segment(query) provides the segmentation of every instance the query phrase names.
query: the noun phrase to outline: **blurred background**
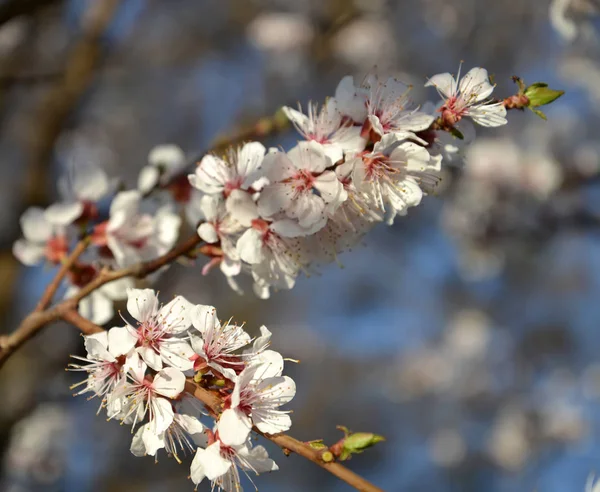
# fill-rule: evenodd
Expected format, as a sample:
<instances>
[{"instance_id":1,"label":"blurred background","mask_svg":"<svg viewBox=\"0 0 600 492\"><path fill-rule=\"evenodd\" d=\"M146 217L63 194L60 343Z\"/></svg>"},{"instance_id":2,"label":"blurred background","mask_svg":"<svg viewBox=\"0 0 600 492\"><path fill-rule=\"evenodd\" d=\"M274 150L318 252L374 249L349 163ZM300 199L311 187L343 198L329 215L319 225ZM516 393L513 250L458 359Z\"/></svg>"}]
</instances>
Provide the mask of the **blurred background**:
<instances>
[{"instance_id":1,"label":"blurred background","mask_svg":"<svg viewBox=\"0 0 600 492\"><path fill-rule=\"evenodd\" d=\"M302 362L287 369L297 382L292 435L303 440L324 438L332 444L341 436L335 425L384 434L388 441L349 462L352 469L389 491L542 492L583 491L587 476L600 468L600 136L600 2L596 0L395 0L0 0L0 293L1 333L10 332L33 306L53 273L50 269L20 267L9 251L20 234L18 217L28 205L47 205L56 197L55 180L70 159L91 161L133 185L153 145L178 143L191 158L209 147L211 142L287 105L331 96L343 74L361 78L372 70L413 83L415 101L437 100L435 91L421 88L427 75L481 65L494 74L499 97L516 92L509 76L520 75L529 83L541 80L568 93L547 109L547 123L531 113L511 112L507 127L480 131L464 169L450 169L439 192L389 228L378 226L360 246L342 256L343 269L334 265L265 301L233 294L217 271L203 278L199 268L174 267L156 284L164 299L178 292L195 302L215 305L221 316L247 321L252 330L264 322L274 333L274 348ZM0 491L192 491L188 467L162 457L158 464L131 456L128 430L95 415L98 402L72 398L69 386L79 378L64 371L70 353L81 352L81 339L74 329L56 324L17 353L0 372ZM254 480L261 491L350 490L346 485L306 461L270 448L282 471ZM291 131L268 138L265 144L291 147L297 137Z\"/></svg>"}]
</instances>

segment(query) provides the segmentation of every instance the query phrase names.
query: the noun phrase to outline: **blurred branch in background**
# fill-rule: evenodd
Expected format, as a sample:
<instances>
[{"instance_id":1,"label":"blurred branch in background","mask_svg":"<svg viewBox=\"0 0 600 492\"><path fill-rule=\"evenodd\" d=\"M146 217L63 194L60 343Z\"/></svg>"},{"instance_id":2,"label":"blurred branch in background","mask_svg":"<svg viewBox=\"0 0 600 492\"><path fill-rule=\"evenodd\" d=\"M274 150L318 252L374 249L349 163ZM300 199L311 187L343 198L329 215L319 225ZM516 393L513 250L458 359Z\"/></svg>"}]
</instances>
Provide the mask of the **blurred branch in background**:
<instances>
[{"instance_id":1,"label":"blurred branch in background","mask_svg":"<svg viewBox=\"0 0 600 492\"><path fill-rule=\"evenodd\" d=\"M0 26L22 15L31 15L36 13L45 7L62 2L62 0L6 0L0 4Z\"/></svg>"}]
</instances>

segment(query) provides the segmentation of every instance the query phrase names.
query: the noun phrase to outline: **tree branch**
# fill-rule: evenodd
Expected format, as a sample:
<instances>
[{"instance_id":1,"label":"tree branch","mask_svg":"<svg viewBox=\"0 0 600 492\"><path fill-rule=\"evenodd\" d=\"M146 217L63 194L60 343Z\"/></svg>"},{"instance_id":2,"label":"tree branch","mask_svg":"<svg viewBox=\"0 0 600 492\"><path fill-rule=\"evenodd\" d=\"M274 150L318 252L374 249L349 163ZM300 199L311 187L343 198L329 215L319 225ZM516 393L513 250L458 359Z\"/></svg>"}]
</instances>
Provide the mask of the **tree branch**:
<instances>
[{"instance_id":1,"label":"tree branch","mask_svg":"<svg viewBox=\"0 0 600 492\"><path fill-rule=\"evenodd\" d=\"M79 327L74 321L86 320L75 314L78 302L100 286L112 281L129 276L143 278L148 275L171 263L181 256L186 254L193 250L202 240L195 235L164 255L153 260L115 271L104 270L93 280L78 292L77 295L63 301L48 309L36 310L29 314L12 334L0 338L0 369L13 353L26 342L38 333L46 325L58 319L66 319ZM55 277L39 302L38 306L49 302L46 298L50 299L61 282ZM57 277L66 275L67 270L63 268L57 273ZM72 254L70 258L74 262L77 256ZM87 324L86 330L93 330L92 326Z\"/></svg>"},{"instance_id":2,"label":"tree branch","mask_svg":"<svg viewBox=\"0 0 600 492\"><path fill-rule=\"evenodd\" d=\"M356 489L363 492L383 492L383 489L381 489L339 463L335 462L324 462L321 458L321 453L317 450L312 448L308 445L284 433L273 435L263 433L254 426L253 430L267 439L276 444L285 451L291 451L316 464ZM216 415L220 414L222 410L222 402L218 395L200 386L194 382L188 380L186 386L186 390L211 410Z\"/></svg>"},{"instance_id":3,"label":"tree branch","mask_svg":"<svg viewBox=\"0 0 600 492\"><path fill-rule=\"evenodd\" d=\"M0 26L12 20L13 19L22 15L30 15L43 8L52 4L57 3L63 0L6 0L0 4Z\"/></svg>"}]
</instances>

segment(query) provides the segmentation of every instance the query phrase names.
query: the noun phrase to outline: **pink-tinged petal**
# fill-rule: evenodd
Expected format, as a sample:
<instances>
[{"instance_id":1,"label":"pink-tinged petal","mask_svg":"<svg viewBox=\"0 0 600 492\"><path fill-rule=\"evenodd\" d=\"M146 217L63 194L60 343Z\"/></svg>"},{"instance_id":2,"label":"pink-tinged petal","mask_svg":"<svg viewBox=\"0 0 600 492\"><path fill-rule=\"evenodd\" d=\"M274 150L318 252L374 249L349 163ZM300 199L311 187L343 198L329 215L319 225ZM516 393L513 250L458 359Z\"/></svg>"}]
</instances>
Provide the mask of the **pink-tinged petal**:
<instances>
[{"instance_id":1,"label":"pink-tinged petal","mask_svg":"<svg viewBox=\"0 0 600 492\"><path fill-rule=\"evenodd\" d=\"M170 402L164 398L157 397L153 397L148 403L151 412L152 418L149 423L149 430L156 434L160 434L167 430L172 423L173 422L174 414L172 406Z\"/></svg>"},{"instance_id":2,"label":"pink-tinged petal","mask_svg":"<svg viewBox=\"0 0 600 492\"><path fill-rule=\"evenodd\" d=\"M114 315L113 301L107 297L99 290L93 292L79 302L78 310L81 315L98 325L103 325L112 319Z\"/></svg>"},{"instance_id":3,"label":"pink-tinged petal","mask_svg":"<svg viewBox=\"0 0 600 492\"><path fill-rule=\"evenodd\" d=\"M257 264L262 262L264 258L264 255L262 239L263 236L261 232L255 229L248 229L238 240L236 246L237 251L243 261L250 264Z\"/></svg>"},{"instance_id":4,"label":"pink-tinged petal","mask_svg":"<svg viewBox=\"0 0 600 492\"><path fill-rule=\"evenodd\" d=\"M193 325L204 337L206 333L212 332L219 323L216 310L213 306L205 305L195 305L190 311L190 319Z\"/></svg>"},{"instance_id":5,"label":"pink-tinged petal","mask_svg":"<svg viewBox=\"0 0 600 492\"><path fill-rule=\"evenodd\" d=\"M45 245L28 241L24 239L18 239L13 245L12 251L15 257L23 264L27 266L33 266L41 262L45 257Z\"/></svg>"},{"instance_id":6,"label":"pink-tinged petal","mask_svg":"<svg viewBox=\"0 0 600 492\"><path fill-rule=\"evenodd\" d=\"M186 331L191 326L190 314L191 311L195 306L182 296L176 296L175 298L161 308L158 313L158 316L161 323L168 327L170 333L176 334Z\"/></svg>"},{"instance_id":7,"label":"pink-tinged petal","mask_svg":"<svg viewBox=\"0 0 600 492\"><path fill-rule=\"evenodd\" d=\"M108 343L107 332L101 332L101 333L90 335L84 337L85 342L85 347L89 357L101 361L115 361L115 359L111 353L107 349Z\"/></svg>"},{"instance_id":8,"label":"pink-tinged petal","mask_svg":"<svg viewBox=\"0 0 600 492\"><path fill-rule=\"evenodd\" d=\"M308 131L309 127L309 118L301 112L294 109L290 107L285 106L281 108L285 115L290 121L294 126L302 132Z\"/></svg>"},{"instance_id":9,"label":"pink-tinged petal","mask_svg":"<svg viewBox=\"0 0 600 492\"><path fill-rule=\"evenodd\" d=\"M186 371L194 368L192 358L195 354L194 351L186 341L171 341L173 342L163 343L161 347L161 357L166 364L181 371Z\"/></svg>"},{"instance_id":10,"label":"pink-tinged petal","mask_svg":"<svg viewBox=\"0 0 600 492\"><path fill-rule=\"evenodd\" d=\"M85 200L94 202L98 201L111 191L112 183L103 169L97 165L81 163L73 166L72 173L72 189L74 194L78 200Z\"/></svg>"},{"instance_id":11,"label":"pink-tinged petal","mask_svg":"<svg viewBox=\"0 0 600 492\"><path fill-rule=\"evenodd\" d=\"M221 415L217 424L219 435L219 439L225 444L231 446L237 446L243 444L247 439L250 434L252 427L252 422L250 418L239 410L230 408L224 411Z\"/></svg>"},{"instance_id":12,"label":"pink-tinged petal","mask_svg":"<svg viewBox=\"0 0 600 492\"><path fill-rule=\"evenodd\" d=\"M162 167L171 172L177 172L185 167L186 163L185 155L183 151L179 146L172 144L166 144L162 145L158 145L151 150L148 156L148 162L153 166L158 167Z\"/></svg>"},{"instance_id":13,"label":"pink-tinged petal","mask_svg":"<svg viewBox=\"0 0 600 492\"><path fill-rule=\"evenodd\" d=\"M338 143L334 142L335 143L331 143L323 144L323 150L325 154L330 160L333 164L343 159L344 153L344 149L342 145Z\"/></svg>"},{"instance_id":14,"label":"pink-tinged petal","mask_svg":"<svg viewBox=\"0 0 600 492\"><path fill-rule=\"evenodd\" d=\"M142 440L145 448L146 454L151 456L155 456L158 450L165 448L165 442L163 438L164 432L159 434L155 433L150 425L146 425L141 428L145 429L142 435Z\"/></svg>"},{"instance_id":15,"label":"pink-tinged petal","mask_svg":"<svg viewBox=\"0 0 600 492\"><path fill-rule=\"evenodd\" d=\"M459 87L459 90L464 100L470 105L485 99L490 96L493 91L493 86L490 84L487 70L479 67L475 67L462 77Z\"/></svg>"},{"instance_id":16,"label":"pink-tinged petal","mask_svg":"<svg viewBox=\"0 0 600 492\"><path fill-rule=\"evenodd\" d=\"M160 172L158 168L154 166L145 166L140 172L138 176L137 187L144 194L148 193L158 184L160 176Z\"/></svg>"},{"instance_id":17,"label":"pink-tinged petal","mask_svg":"<svg viewBox=\"0 0 600 492\"><path fill-rule=\"evenodd\" d=\"M109 227L115 228L120 224L124 223L128 219L138 213L141 196L140 192L138 190L122 191L116 195L111 204L110 213L111 218L109 222ZM118 215L119 219L113 222L113 216L117 216Z\"/></svg>"},{"instance_id":18,"label":"pink-tinged petal","mask_svg":"<svg viewBox=\"0 0 600 492\"><path fill-rule=\"evenodd\" d=\"M248 142L239 151L237 162L237 170L240 177L248 179L250 183L244 182L243 185L245 187L249 186L251 182L257 179L256 172L261 165L266 151L265 147L260 142Z\"/></svg>"},{"instance_id":19,"label":"pink-tinged petal","mask_svg":"<svg viewBox=\"0 0 600 492\"><path fill-rule=\"evenodd\" d=\"M220 452L220 442L216 441L205 449L198 448L195 456L191 463L190 474L191 479L197 486L205 477L212 481L224 475L230 469L232 465L231 461L222 458Z\"/></svg>"},{"instance_id":20,"label":"pink-tinged petal","mask_svg":"<svg viewBox=\"0 0 600 492\"><path fill-rule=\"evenodd\" d=\"M242 190L233 190L230 194L225 203L225 207L233 219L244 227L250 227L253 220L257 219L259 216L257 205L250 194Z\"/></svg>"},{"instance_id":21,"label":"pink-tinged petal","mask_svg":"<svg viewBox=\"0 0 600 492\"><path fill-rule=\"evenodd\" d=\"M239 450L238 452L240 456L247 465L241 467L250 470L258 474L275 471L279 469L277 465L273 460L269 458L266 449L262 446L256 446L252 448L245 447Z\"/></svg>"},{"instance_id":22,"label":"pink-tinged petal","mask_svg":"<svg viewBox=\"0 0 600 492\"><path fill-rule=\"evenodd\" d=\"M204 217L208 221L215 221L219 217L219 213L222 204L222 200L220 196L204 195L200 201L200 209Z\"/></svg>"},{"instance_id":23,"label":"pink-tinged petal","mask_svg":"<svg viewBox=\"0 0 600 492\"><path fill-rule=\"evenodd\" d=\"M271 378L281 376L284 366L284 361L281 354L272 350L265 350L252 358L251 365L257 367L256 373L260 379Z\"/></svg>"},{"instance_id":24,"label":"pink-tinged petal","mask_svg":"<svg viewBox=\"0 0 600 492\"><path fill-rule=\"evenodd\" d=\"M159 372L154 379L153 383L153 387L158 394L171 398L175 398L183 392L185 384L185 375L179 370L172 367L166 367Z\"/></svg>"},{"instance_id":25,"label":"pink-tinged petal","mask_svg":"<svg viewBox=\"0 0 600 492\"><path fill-rule=\"evenodd\" d=\"M143 434L150 424L146 424L138 429L133 438L132 437L132 442L130 447L130 451L134 456L139 457L143 457L147 455L146 447L143 438Z\"/></svg>"},{"instance_id":26,"label":"pink-tinged petal","mask_svg":"<svg viewBox=\"0 0 600 492\"><path fill-rule=\"evenodd\" d=\"M113 327L108 332L108 346L110 353L116 357L128 354L135 346L137 342L137 337L133 329L126 327Z\"/></svg>"},{"instance_id":27,"label":"pink-tinged petal","mask_svg":"<svg viewBox=\"0 0 600 492\"><path fill-rule=\"evenodd\" d=\"M49 223L60 226L66 226L71 224L81 216L84 208L82 202L75 201L73 202L61 202L52 205L45 210L45 218Z\"/></svg>"},{"instance_id":28,"label":"pink-tinged petal","mask_svg":"<svg viewBox=\"0 0 600 492\"><path fill-rule=\"evenodd\" d=\"M268 152L263 160L262 167L266 178L272 183L282 181L291 178L296 174L298 170L288 156L283 152L276 150Z\"/></svg>"},{"instance_id":29,"label":"pink-tinged petal","mask_svg":"<svg viewBox=\"0 0 600 492\"><path fill-rule=\"evenodd\" d=\"M223 257L223 258L220 264L220 268L223 274L228 277L232 277L238 275L241 271L241 262L238 260L234 260L228 257Z\"/></svg>"},{"instance_id":30,"label":"pink-tinged petal","mask_svg":"<svg viewBox=\"0 0 600 492\"><path fill-rule=\"evenodd\" d=\"M495 127L507 124L506 116L507 112L502 102L491 104L478 106L469 108L466 114L474 120L478 124L485 127Z\"/></svg>"},{"instance_id":31,"label":"pink-tinged petal","mask_svg":"<svg viewBox=\"0 0 600 492\"><path fill-rule=\"evenodd\" d=\"M136 350L147 365L152 369L156 371L160 371L163 366L162 360L160 356L153 348L149 347L138 347Z\"/></svg>"},{"instance_id":32,"label":"pink-tinged petal","mask_svg":"<svg viewBox=\"0 0 600 492\"><path fill-rule=\"evenodd\" d=\"M324 216L325 203L321 197L311 193L304 193L296 198L292 206L288 211L288 216L298 219L299 225L304 228L309 228L313 226L318 222L323 220Z\"/></svg>"},{"instance_id":33,"label":"pink-tinged petal","mask_svg":"<svg viewBox=\"0 0 600 492\"><path fill-rule=\"evenodd\" d=\"M287 153L288 157L297 169L303 169L315 173L323 172L327 168L333 165L332 161L326 156L322 144L315 141L301 141Z\"/></svg>"},{"instance_id":34,"label":"pink-tinged petal","mask_svg":"<svg viewBox=\"0 0 600 492\"><path fill-rule=\"evenodd\" d=\"M296 221L289 219L284 219L273 222L269 228L274 232L281 236L290 238L307 236L310 232L306 229L300 226ZM244 258L242 258L245 262Z\"/></svg>"},{"instance_id":35,"label":"pink-tinged petal","mask_svg":"<svg viewBox=\"0 0 600 492\"><path fill-rule=\"evenodd\" d=\"M138 321L142 323L148 320L158 312L159 301L155 293L152 289L135 289L131 288L127 290L127 298L128 296L127 306L128 312Z\"/></svg>"},{"instance_id":36,"label":"pink-tinged petal","mask_svg":"<svg viewBox=\"0 0 600 492\"><path fill-rule=\"evenodd\" d=\"M323 200L327 203L339 201L341 192L343 191L343 186L333 171L327 171L317 177L314 183L314 187L318 190Z\"/></svg>"},{"instance_id":37,"label":"pink-tinged petal","mask_svg":"<svg viewBox=\"0 0 600 492\"><path fill-rule=\"evenodd\" d=\"M293 185L286 183L273 183L273 184L266 186L262 191L259 199L257 203L258 209L257 209L260 216L266 218L287 210L290 206L294 198L294 194Z\"/></svg>"},{"instance_id":38,"label":"pink-tinged petal","mask_svg":"<svg viewBox=\"0 0 600 492\"><path fill-rule=\"evenodd\" d=\"M29 207L23 214L20 219L20 223L25 239L32 242L41 243L50 239L53 233L53 229L51 225L47 220L43 209L38 207Z\"/></svg>"},{"instance_id":39,"label":"pink-tinged petal","mask_svg":"<svg viewBox=\"0 0 600 492\"><path fill-rule=\"evenodd\" d=\"M228 168L228 164L222 160L212 155L208 154L202 158L200 163L195 170L195 174L189 176L190 184L200 190L210 194L221 193L230 176L231 172Z\"/></svg>"},{"instance_id":40,"label":"pink-tinged petal","mask_svg":"<svg viewBox=\"0 0 600 492\"><path fill-rule=\"evenodd\" d=\"M441 73L430 77L424 87L432 86L436 88L443 98L447 99L456 95L457 91L457 82L455 78L449 73Z\"/></svg>"},{"instance_id":41,"label":"pink-tinged petal","mask_svg":"<svg viewBox=\"0 0 600 492\"><path fill-rule=\"evenodd\" d=\"M338 85L335 92L335 99L337 103L337 108L342 115L350 117L355 123L362 123L365 119L367 115L366 103L366 92L354 86L353 76L345 76Z\"/></svg>"}]
</instances>

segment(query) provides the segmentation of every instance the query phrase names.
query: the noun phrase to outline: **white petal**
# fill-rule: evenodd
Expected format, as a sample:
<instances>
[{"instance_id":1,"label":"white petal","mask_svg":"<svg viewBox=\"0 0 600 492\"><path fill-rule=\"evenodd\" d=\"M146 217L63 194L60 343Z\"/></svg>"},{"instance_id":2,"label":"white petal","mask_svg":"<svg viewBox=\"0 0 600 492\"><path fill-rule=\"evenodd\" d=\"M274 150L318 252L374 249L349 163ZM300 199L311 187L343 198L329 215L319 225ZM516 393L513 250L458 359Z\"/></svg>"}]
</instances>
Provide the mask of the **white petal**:
<instances>
[{"instance_id":1,"label":"white petal","mask_svg":"<svg viewBox=\"0 0 600 492\"><path fill-rule=\"evenodd\" d=\"M164 431L158 434L153 431L152 426L148 425L143 427L146 428L142 435L142 439L145 448L146 454L151 456L155 456L158 450L165 448L165 442L163 438L164 434Z\"/></svg>"},{"instance_id":2,"label":"white petal","mask_svg":"<svg viewBox=\"0 0 600 492\"><path fill-rule=\"evenodd\" d=\"M137 351L141 357L148 366L156 371L160 371L163 366L161 357L153 348L149 347L138 347Z\"/></svg>"},{"instance_id":3,"label":"white petal","mask_svg":"<svg viewBox=\"0 0 600 492\"><path fill-rule=\"evenodd\" d=\"M62 202L51 205L45 211L45 219L52 224L63 226L69 225L81 216L84 208L82 202L75 201L73 202Z\"/></svg>"},{"instance_id":4,"label":"white petal","mask_svg":"<svg viewBox=\"0 0 600 492\"><path fill-rule=\"evenodd\" d=\"M20 223L24 236L28 241L40 243L47 241L52 236L53 230L51 225L45 217L44 210L38 207L29 207L23 214L20 219Z\"/></svg>"},{"instance_id":5,"label":"white petal","mask_svg":"<svg viewBox=\"0 0 600 492\"><path fill-rule=\"evenodd\" d=\"M182 296L176 296L175 298L161 308L158 313L158 318L159 322L166 326L170 334L177 334L186 331L191 326L190 313L194 306Z\"/></svg>"},{"instance_id":6,"label":"white petal","mask_svg":"<svg viewBox=\"0 0 600 492\"><path fill-rule=\"evenodd\" d=\"M486 69L479 67L475 67L462 77L460 82L459 89L463 97L469 104L473 104L486 98L493 92L493 87L490 83L488 73Z\"/></svg>"},{"instance_id":7,"label":"white petal","mask_svg":"<svg viewBox=\"0 0 600 492\"><path fill-rule=\"evenodd\" d=\"M485 127L495 127L507 124L506 116L507 112L502 102L485 105L469 108L466 114L472 118L478 124Z\"/></svg>"},{"instance_id":8,"label":"white petal","mask_svg":"<svg viewBox=\"0 0 600 492\"><path fill-rule=\"evenodd\" d=\"M223 459L220 454L220 442L216 441L205 449L198 448L195 456L191 464L190 474L192 481L196 484L200 483L205 477L212 481L226 473L232 465L231 461Z\"/></svg>"},{"instance_id":9,"label":"white petal","mask_svg":"<svg viewBox=\"0 0 600 492\"><path fill-rule=\"evenodd\" d=\"M173 144L165 144L154 147L150 152L148 156L148 160L151 165L157 167L162 166L173 172L177 172L185 166L185 155L181 148Z\"/></svg>"},{"instance_id":10,"label":"white petal","mask_svg":"<svg viewBox=\"0 0 600 492\"><path fill-rule=\"evenodd\" d=\"M226 445L234 446L243 444L247 439L251 431L252 423L249 417L240 411L231 408L224 411L221 415L217 424L219 435L219 439Z\"/></svg>"},{"instance_id":11,"label":"white petal","mask_svg":"<svg viewBox=\"0 0 600 492\"><path fill-rule=\"evenodd\" d=\"M154 166L145 166L140 172L138 178L137 187L141 192L145 194L150 192L158 183L160 175L160 172L158 168Z\"/></svg>"},{"instance_id":12,"label":"white petal","mask_svg":"<svg viewBox=\"0 0 600 492\"><path fill-rule=\"evenodd\" d=\"M195 174L189 176L190 182L193 186L209 194L221 193L229 177L228 165L222 160L212 155L208 154L202 158L200 163L195 170Z\"/></svg>"},{"instance_id":13,"label":"white petal","mask_svg":"<svg viewBox=\"0 0 600 492\"><path fill-rule=\"evenodd\" d=\"M314 186L319 192L323 200L327 203L334 202L338 200L343 190L343 186L338 179L334 171L326 171L315 180Z\"/></svg>"},{"instance_id":14,"label":"white petal","mask_svg":"<svg viewBox=\"0 0 600 492\"><path fill-rule=\"evenodd\" d=\"M269 228L274 232L283 237L292 238L299 237L303 237L308 235L312 232L310 230L302 227L295 221L290 219L284 219L273 222Z\"/></svg>"},{"instance_id":15,"label":"white petal","mask_svg":"<svg viewBox=\"0 0 600 492\"><path fill-rule=\"evenodd\" d=\"M234 260L228 257L223 257L223 258L220 264L220 268L223 274L228 277L232 277L238 275L241 271L242 263L238 260Z\"/></svg>"},{"instance_id":16,"label":"white petal","mask_svg":"<svg viewBox=\"0 0 600 492\"><path fill-rule=\"evenodd\" d=\"M285 152L275 151L267 154L263 160L262 166L266 177L272 183L286 180L294 176L298 170Z\"/></svg>"},{"instance_id":17,"label":"white petal","mask_svg":"<svg viewBox=\"0 0 600 492\"><path fill-rule=\"evenodd\" d=\"M97 360L114 361L115 359L107 349L108 343L107 332L101 332L96 334L85 336L84 339L85 347L89 357Z\"/></svg>"},{"instance_id":18,"label":"white petal","mask_svg":"<svg viewBox=\"0 0 600 492\"><path fill-rule=\"evenodd\" d=\"M257 474L267 472L275 471L279 469L277 465L273 460L269 458L266 449L262 446L257 446L251 449L247 447L243 448L238 451L240 455L244 457L244 461L248 463L248 467L241 466L257 473Z\"/></svg>"},{"instance_id":19,"label":"white petal","mask_svg":"<svg viewBox=\"0 0 600 492\"><path fill-rule=\"evenodd\" d=\"M42 261L45 257L45 245L28 241L24 239L18 239L13 245L12 251L15 257L22 263L27 266L33 266Z\"/></svg>"},{"instance_id":20,"label":"white petal","mask_svg":"<svg viewBox=\"0 0 600 492\"><path fill-rule=\"evenodd\" d=\"M116 357L128 354L137 342L137 336L133 332L134 330L127 327L113 327L108 332L108 347L111 353Z\"/></svg>"},{"instance_id":21,"label":"white petal","mask_svg":"<svg viewBox=\"0 0 600 492\"><path fill-rule=\"evenodd\" d=\"M457 91L457 83L455 78L449 73L441 73L431 77L424 86L434 86L440 93L445 99L447 99L455 95Z\"/></svg>"},{"instance_id":22,"label":"white petal","mask_svg":"<svg viewBox=\"0 0 600 492\"><path fill-rule=\"evenodd\" d=\"M326 156L323 146L319 143L315 141L303 141L298 143L298 145L290 150L287 154L289 159L293 162L296 168L303 169L316 173L322 172L333 164L330 159Z\"/></svg>"},{"instance_id":23,"label":"white petal","mask_svg":"<svg viewBox=\"0 0 600 492\"><path fill-rule=\"evenodd\" d=\"M242 186L246 187L251 185L253 181L257 179L256 172L262 164L266 149L260 142L249 142L244 145L238 153L237 168L238 173L241 177L246 178Z\"/></svg>"},{"instance_id":24,"label":"white petal","mask_svg":"<svg viewBox=\"0 0 600 492\"><path fill-rule=\"evenodd\" d=\"M154 379L153 386L157 393L170 398L175 398L180 395L184 388L185 384L185 375L180 371L172 367L168 367L161 370Z\"/></svg>"},{"instance_id":25,"label":"white petal","mask_svg":"<svg viewBox=\"0 0 600 492\"><path fill-rule=\"evenodd\" d=\"M310 228L318 222L324 219L324 215L325 203L321 197L311 193L304 193L297 197L289 211L288 212L288 216L298 219L299 225L304 228Z\"/></svg>"},{"instance_id":26,"label":"white petal","mask_svg":"<svg viewBox=\"0 0 600 492\"><path fill-rule=\"evenodd\" d=\"M128 299L127 304L128 312L138 321L142 323L148 320L157 313L159 304L158 298L152 289L135 289L131 288L127 290Z\"/></svg>"},{"instance_id":27,"label":"white petal","mask_svg":"<svg viewBox=\"0 0 600 492\"><path fill-rule=\"evenodd\" d=\"M173 421L174 415L172 406L170 402L164 398L157 397L153 397L149 404L151 407L153 415L153 419L149 423L150 425L149 429L156 434L159 434L167 430Z\"/></svg>"},{"instance_id":28,"label":"white petal","mask_svg":"<svg viewBox=\"0 0 600 492\"><path fill-rule=\"evenodd\" d=\"M251 228L244 232L244 234L237 240L236 249L241 259L247 263L252 264L262 263L264 256L262 238L262 234L261 232Z\"/></svg>"},{"instance_id":29,"label":"white petal","mask_svg":"<svg viewBox=\"0 0 600 492\"><path fill-rule=\"evenodd\" d=\"M194 368L192 358L195 354L194 351L186 341L180 340L182 341L163 342L161 349L161 357L165 363L181 371L186 371Z\"/></svg>"},{"instance_id":30,"label":"white petal","mask_svg":"<svg viewBox=\"0 0 600 492\"><path fill-rule=\"evenodd\" d=\"M207 333L213 331L218 324L219 323L216 310L213 306L205 305L195 305L190 312L190 318L193 325L203 336Z\"/></svg>"},{"instance_id":31,"label":"white petal","mask_svg":"<svg viewBox=\"0 0 600 492\"><path fill-rule=\"evenodd\" d=\"M354 122L361 123L365 120L367 113L365 102L366 101L365 92L355 87L353 77L351 76L345 76L338 85L335 92L335 99L337 103L338 110L344 115L350 117Z\"/></svg>"},{"instance_id":32,"label":"white petal","mask_svg":"<svg viewBox=\"0 0 600 492\"><path fill-rule=\"evenodd\" d=\"M257 206L250 194L242 190L233 190L230 194L225 203L226 209L234 220L245 227L250 227L253 220L259 217Z\"/></svg>"},{"instance_id":33,"label":"white petal","mask_svg":"<svg viewBox=\"0 0 600 492\"><path fill-rule=\"evenodd\" d=\"M143 457L147 455L146 448L142 437L144 432L147 428L149 424L146 424L138 429L133 438L131 443L130 450L133 455L137 457Z\"/></svg>"},{"instance_id":34,"label":"white petal","mask_svg":"<svg viewBox=\"0 0 600 492\"><path fill-rule=\"evenodd\" d=\"M79 200L86 200L96 202L105 196L111 190L112 184L104 170L99 166L91 164L78 164L73 166L72 188L75 195Z\"/></svg>"}]
</instances>

